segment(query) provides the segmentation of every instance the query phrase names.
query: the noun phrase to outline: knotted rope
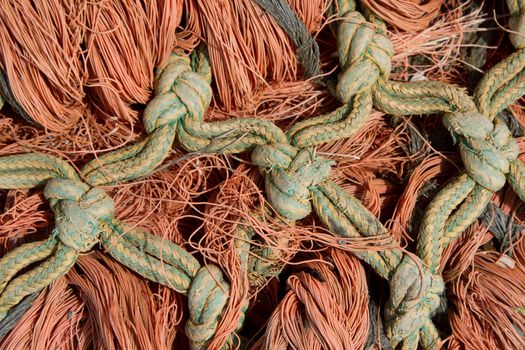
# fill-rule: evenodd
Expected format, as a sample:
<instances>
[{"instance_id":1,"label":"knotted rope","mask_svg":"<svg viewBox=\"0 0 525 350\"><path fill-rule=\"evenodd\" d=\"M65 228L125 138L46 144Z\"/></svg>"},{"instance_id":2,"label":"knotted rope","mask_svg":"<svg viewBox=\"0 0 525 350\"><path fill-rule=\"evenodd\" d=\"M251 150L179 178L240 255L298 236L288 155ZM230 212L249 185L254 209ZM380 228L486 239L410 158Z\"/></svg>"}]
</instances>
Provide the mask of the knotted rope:
<instances>
[{"instance_id":1,"label":"knotted rope","mask_svg":"<svg viewBox=\"0 0 525 350\"><path fill-rule=\"evenodd\" d=\"M422 341L425 348L434 348L438 346L435 341L437 334L429 321L440 305L445 287L442 276L433 274L424 267L420 270L414 261L409 255L405 255L402 261L395 270L390 281L391 296L385 308L386 334L395 348L399 343L409 344L409 348L416 348L419 341L420 332L416 330L422 330L425 337Z\"/></svg>"},{"instance_id":2,"label":"knotted rope","mask_svg":"<svg viewBox=\"0 0 525 350\"><path fill-rule=\"evenodd\" d=\"M311 146L347 137L359 127L368 115L373 102L385 112L396 114L423 114L446 112L445 123L459 143L467 171L446 186L430 205L421 225L418 251L423 263L415 257L403 256L400 249L356 252L357 256L372 266L377 273L390 281L391 296L387 309L387 332L393 344L404 349L433 349L440 344L439 335L431 320L440 302L444 286L438 270L440 251L477 217L488 202L493 191L501 188L507 178L523 199L525 166L516 159L515 145L501 122L492 123L496 114L525 92L524 76L525 54L523 48L489 71L476 90L474 101L459 88L441 83L395 83L387 80L390 69L391 45L386 38L384 25L372 16L373 26L357 13L353 1L340 0L338 4L342 22L337 30L342 73L335 93L344 105L332 113L298 123L285 134L272 123L256 119L245 119L210 122L204 121L204 114L211 98L210 82L211 74L205 55L200 51L190 58L174 54L160 70L155 85L155 97L146 109L144 119L148 137L138 144L105 155L87 165L79 175L66 163L50 156L20 155L0 159L0 188L29 188L47 183L46 193L57 216L56 234L46 241L27 244L15 249L0 260L0 312L4 313L25 296L42 288L69 270L80 252L90 249L98 242L117 260L149 279L188 294L191 316L186 329L195 349L205 348L215 332L226 303L229 288L218 267L201 267L195 258L176 245L140 231L130 229L114 218L110 201L96 186L116 183L148 174L165 159L175 140L187 151L235 153L253 149L252 159L265 175L266 192L273 207L285 218L297 221L313 211L334 235L345 237L365 237L388 234L387 228L356 199L328 179L332 163L317 156ZM35 262L42 262L37 267L13 279L20 270ZM482 130L471 130L476 123Z\"/></svg>"},{"instance_id":3,"label":"knotted rope","mask_svg":"<svg viewBox=\"0 0 525 350\"><path fill-rule=\"evenodd\" d=\"M486 73L476 89L473 100L460 89L453 86L434 82L401 84L383 81L379 84L374 93L374 102L387 113L398 114L425 114L445 112L443 122L459 145L460 153L466 170L441 190L432 201L425 213L420 227L418 243L418 253L425 264L423 281L430 276L432 281L423 296L429 300L427 305L417 307L430 317L437 306L436 292L442 291L442 283L438 277L441 251L480 216L494 192L500 190L508 180L517 194L524 200L525 184L523 180L525 165L517 159L518 148L507 125L495 115L524 93L523 73L525 66L525 52L521 45L517 42L518 51L501 62ZM418 342L413 339L418 336L424 348L432 349L439 346L437 335L432 339L426 337L429 333L417 318L416 312L412 312L412 320L407 325L408 332L400 332L396 325L403 324L404 314L404 307L395 312L389 312L397 317L386 327L395 345L401 342L403 348L416 349ZM509 6L514 15L522 16L525 2L509 1ZM399 299L394 292L388 305L396 305ZM520 29L518 24L522 19L515 19L510 22L514 29Z\"/></svg>"},{"instance_id":4,"label":"knotted rope","mask_svg":"<svg viewBox=\"0 0 525 350\"><path fill-rule=\"evenodd\" d=\"M388 81L391 45L384 35L384 28L374 16L368 16L372 23L368 23L355 11L354 1L337 1L342 21L338 28L338 46L342 71L335 94L345 104L352 98L354 105L347 104L330 114L295 124L288 132L292 145L302 148L347 137L352 132L353 121L364 120L373 104L365 98L367 91L373 98L374 105L384 112L392 114L416 114L447 113L443 121L459 144L466 172L448 185L434 198L424 218L419 232L418 251L424 264L417 263L398 252L390 254L380 253L373 257L366 253L359 253L360 257L372 266L381 275L390 280L391 296L386 312L387 332L393 345L405 349L417 349L419 343L426 349L433 349L439 346L440 338L430 319L439 305L444 286L438 270L441 251L479 216L488 203L493 192L501 189L507 180L524 201L525 167L517 158L517 146L505 124L497 119L493 122L496 114L525 93L525 53L522 41L524 1L509 1L509 8L515 17L509 23L515 32L511 40L519 50L486 73L476 90L474 101L461 88L438 82L401 83ZM318 216L333 233L343 236L357 236L370 230L370 225L360 226L356 219L356 201L343 193L334 184L322 183L310 184L306 182ZM289 201L284 205L279 201L272 201L275 208L299 208L297 197L304 201L305 186L298 191L294 186L273 186L275 169L270 168L266 181L266 188L269 198L275 197ZM384 230L380 224L371 220L374 235ZM308 206L303 203L301 210L307 213ZM363 115L355 114L359 111L367 111ZM298 170L286 168L287 172ZM272 193L279 189L278 196ZM372 22L377 26L374 32ZM285 216L286 210L279 210Z\"/></svg>"},{"instance_id":5,"label":"knotted rope","mask_svg":"<svg viewBox=\"0 0 525 350\"><path fill-rule=\"evenodd\" d=\"M41 290L66 273L74 265L79 254L89 252L95 245L100 244L115 259L137 273L153 281L188 295L190 315L186 328L192 349L206 349L214 334L229 297L229 284L225 281L220 269L214 265L203 266L190 254L174 243L126 225L114 217L114 203L101 188L91 187L83 181L69 164L55 157L41 154L24 154L0 158L0 188L18 189L34 187L45 183L44 195L49 201L55 216L55 228L49 240L25 244L6 254L0 261L0 320L6 317L10 309L28 295ZM242 255L243 268L247 271L249 244L242 242L238 247L238 254ZM38 265L25 272L20 272L34 263Z\"/></svg>"},{"instance_id":6,"label":"knotted rope","mask_svg":"<svg viewBox=\"0 0 525 350\"><path fill-rule=\"evenodd\" d=\"M212 122L204 122L204 116L212 97L210 84L211 72L206 56L202 51L198 51L190 58L184 55L172 54L157 74L154 87L155 96L144 111L144 124L149 135L145 140L139 143L102 156L86 165L83 174L87 182L92 185L110 184L140 177L150 173L167 157L176 138L180 146L189 151L219 152L228 154L242 152L256 145L270 141L277 142L286 140L283 132L271 122L258 119L240 119Z\"/></svg>"},{"instance_id":7,"label":"knotted rope","mask_svg":"<svg viewBox=\"0 0 525 350\"><path fill-rule=\"evenodd\" d=\"M299 122L292 126L287 133L292 143L301 148L314 146L348 137L357 131L367 119L372 108L372 90L379 78L388 79L391 68L391 59L393 55L393 46L386 34L386 27L380 20L370 24L359 12L355 11L355 1L338 1L338 8L339 20L337 30L337 44L341 71L336 88L335 95L343 105L331 113Z\"/></svg>"}]
</instances>

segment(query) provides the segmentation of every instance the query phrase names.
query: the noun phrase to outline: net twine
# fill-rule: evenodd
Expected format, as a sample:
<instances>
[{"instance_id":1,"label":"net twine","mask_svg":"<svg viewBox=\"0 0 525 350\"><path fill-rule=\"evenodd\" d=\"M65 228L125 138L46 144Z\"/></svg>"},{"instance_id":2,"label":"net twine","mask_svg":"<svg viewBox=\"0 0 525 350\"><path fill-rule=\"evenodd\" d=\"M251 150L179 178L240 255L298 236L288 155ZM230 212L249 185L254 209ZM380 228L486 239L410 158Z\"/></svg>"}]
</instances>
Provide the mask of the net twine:
<instances>
[{"instance_id":1,"label":"net twine","mask_svg":"<svg viewBox=\"0 0 525 350\"><path fill-rule=\"evenodd\" d=\"M228 286L217 267L201 266L190 254L172 243L165 242L159 257L161 240L149 234L128 230L112 216L111 200L95 187L130 180L151 172L166 158L174 141L188 151L236 153L252 150L252 159L265 176L266 194L277 213L293 221L303 218L313 211L334 235L345 237L369 237L389 233L379 220L365 208L361 202L328 179L332 163L316 155L313 146L347 137L365 121L373 104L388 114L418 114L447 113L444 122L458 142L466 171L448 184L434 199L427 210L419 233L418 252L421 260L398 249L355 252L390 284L391 294L386 310L387 334L393 346L404 349L435 349L442 343L431 319L442 298L444 284L438 270L441 250L480 215L494 191L498 191L507 179L523 200L524 163L516 159L515 144L506 126L495 118L496 114L524 93L523 70L525 49L521 43L516 46L518 51L487 72L477 88L473 99L458 87L438 82L401 83L388 81L390 46L378 18L369 15L369 22L356 12L354 2L340 0L338 6L342 22L337 30L342 72L335 93L344 105L332 113L295 124L286 134L271 122L255 119L245 119L205 122L202 117L211 99L211 72L203 51L197 51L190 57L174 54L160 70L155 83L155 96L146 109L144 117L148 137L140 143L105 155L87 164L81 173L83 182L70 165L57 158L40 154L18 155L0 159L0 188L27 188L46 183L47 196L57 217L57 226L52 237L44 242L29 243L13 250L0 260L3 287L0 299L3 315L24 296L41 289L66 272L74 263L76 256L99 242L114 258L147 278L189 294L190 317L186 330L193 348L204 348L214 333L228 296ZM521 30L524 2L508 1L511 12L519 18L511 24L515 30ZM31 259L46 260L36 268L12 279ZM78 219L88 224L79 228L71 219ZM161 259L168 263L161 266Z\"/></svg>"}]
</instances>

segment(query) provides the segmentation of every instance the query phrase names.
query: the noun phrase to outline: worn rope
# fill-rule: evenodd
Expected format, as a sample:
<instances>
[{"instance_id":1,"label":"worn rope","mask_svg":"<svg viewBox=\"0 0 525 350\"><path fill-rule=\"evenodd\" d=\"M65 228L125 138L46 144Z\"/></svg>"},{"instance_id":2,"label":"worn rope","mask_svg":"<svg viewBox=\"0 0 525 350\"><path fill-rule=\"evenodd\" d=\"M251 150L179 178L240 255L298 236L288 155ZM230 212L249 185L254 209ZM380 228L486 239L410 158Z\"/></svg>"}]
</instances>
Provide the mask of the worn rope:
<instances>
[{"instance_id":1,"label":"worn rope","mask_svg":"<svg viewBox=\"0 0 525 350\"><path fill-rule=\"evenodd\" d=\"M175 138L181 147L190 152L195 151L230 153L237 153L245 151L258 144L269 142L279 142L285 140L283 132L271 122L258 119L240 119L211 122L204 121L204 115L212 97L210 84L211 72L207 58L202 51L197 51L191 59L185 55L172 54L165 64L159 70L156 77L154 89L155 96L144 111L144 124L149 137L139 143L102 156L90 162L83 170L83 176L90 185L110 184L144 176L154 170L168 156Z\"/></svg>"},{"instance_id":2,"label":"worn rope","mask_svg":"<svg viewBox=\"0 0 525 350\"><path fill-rule=\"evenodd\" d=\"M15 189L30 188L45 184L44 195L48 200L55 215L55 228L49 239L25 244L9 252L0 259L0 321L6 318L10 310L26 297L41 290L69 271L80 254L90 251L98 243L116 260L147 279L169 287L188 296L190 315L186 328L192 349L206 349L214 334L229 297L229 286L218 267L211 265L202 266L194 257L176 244L122 223L114 217L114 203L102 189L90 186L83 181L69 164L55 157L41 154L23 154L0 158L0 188ZM241 237L238 252L241 257L244 271L248 271L249 244L245 237ZM30 270L23 272L26 268L35 264Z\"/></svg>"},{"instance_id":3,"label":"worn rope","mask_svg":"<svg viewBox=\"0 0 525 350\"><path fill-rule=\"evenodd\" d=\"M497 117L498 113L525 93L523 78L525 63L525 45L517 38L523 38L523 13L525 3L521 1L509 1L509 7L514 16L509 23L515 33L512 40L518 51L499 63L486 73L476 89L473 99L466 95L463 90L453 86L436 82L412 83L396 83L382 80L374 90L374 103L385 112L393 114L417 114L446 113L442 121L458 144L465 171L445 186L434 198L425 212L418 236L418 253L432 277L437 277L442 252L452 241L478 218L485 209L493 193L501 189L508 181L520 198L525 201L523 175L525 171L525 164L517 159L519 149L506 124ZM391 319L386 331L394 345L401 344L401 348L416 349L419 343L426 349L432 349L438 346L440 338L430 339L427 330L412 321L404 325L400 319L401 315L409 315L412 320L418 317L416 312L406 312L406 306L395 305L397 297L394 291L389 303L386 315L387 321ZM425 289L426 308L436 308L440 303L429 295L436 295L436 291L443 288L442 281L431 279Z\"/></svg>"},{"instance_id":4,"label":"worn rope","mask_svg":"<svg viewBox=\"0 0 525 350\"><path fill-rule=\"evenodd\" d=\"M372 90L379 78L388 79L391 68L391 59L393 55L393 46L386 34L386 26L379 21L367 22L363 15L356 11L354 1L342 1L337 1L339 18L337 29L337 42L340 66L341 70L335 91L336 98L342 103L341 107L330 113L294 124L287 132L292 144L301 148L314 146L348 137L357 131L366 121L372 109Z\"/></svg>"},{"instance_id":5,"label":"worn rope","mask_svg":"<svg viewBox=\"0 0 525 350\"><path fill-rule=\"evenodd\" d=\"M384 112L395 114L425 114L445 112L444 122L458 143L466 171L451 182L435 197L426 213L419 233L418 252L422 261L397 249L357 252L378 274L390 282L391 295L386 307L387 334L393 346L405 349L434 349L442 342L431 319L441 302L444 286L438 267L442 249L479 216L495 191L499 190L508 180L521 198L525 199L525 165L517 159L517 146L505 125L495 115L524 92L523 76L524 50L518 38L512 39L519 50L489 71L481 81L472 100L462 89L442 83L397 83L388 81L392 46L386 36L384 24L371 15L369 22L355 10L355 2L339 0L338 4L341 21L338 27L338 45L341 69L336 95L343 105L332 113L298 123L285 134L273 123L256 119L245 119L210 122L204 121L204 114L211 99L211 72L204 53L199 51L190 58L174 54L158 72L155 84L155 96L146 109L143 119L149 136L137 144L100 157L87 165L79 175L66 163L54 157L34 154L0 158L0 188L30 188L45 184L45 195L56 215L56 228L49 240L23 245L0 259L0 319L24 297L41 289L68 271L80 253L86 252L99 243L117 260L147 278L187 294L190 305L190 317L186 329L194 349L205 348L214 334L228 298L229 286L218 267L201 265L190 254L174 244L126 227L113 216L113 201L98 186L129 180L150 173L165 159L175 141L187 151L235 153L253 149L252 160L264 175L267 196L274 209L282 216L292 221L300 220L314 211L333 234L343 237L364 237L388 234L387 228L355 198L329 180L332 162L317 156L312 146L350 136L366 119L373 103ZM514 30L521 30L523 3L519 1L519 10L513 11L519 17L511 23ZM18 274L31 263L40 263L28 272Z\"/></svg>"},{"instance_id":6,"label":"worn rope","mask_svg":"<svg viewBox=\"0 0 525 350\"><path fill-rule=\"evenodd\" d=\"M372 103L383 112L402 115L446 113L443 122L458 143L465 168L465 172L446 186L432 201L423 219L419 233L418 252L423 264L417 262L414 257L390 251L372 254L359 252L359 256L390 282L391 296L386 308L387 335L393 346L405 349L417 349L420 344L425 349L436 349L441 342L431 318L439 307L444 289L444 282L438 270L442 250L480 216L490 200L492 193L501 189L507 180L522 199L525 199L525 165L517 159L518 147L504 122L495 118L496 114L525 93L525 48L524 1L509 1L509 7L514 17L509 22L512 31L511 40L518 50L486 73L477 88L473 99L461 88L438 82L401 83L389 81L390 62L389 49L391 45L384 34L384 27L372 16L369 23L356 11L354 1L337 1L342 22L338 27L338 46L341 71L335 95L344 105L330 114L297 123L286 133L298 150L286 145L257 146L252 157L255 164L266 169L266 193L279 214L295 219L302 218L311 212L309 198L313 200L315 211L324 223L335 234L346 236L366 235L370 227L379 227L373 217L361 227L356 216L357 202L334 185L326 182L329 164L314 156L311 150L308 156L305 147L346 137L353 132L353 127L359 127L370 111Z\"/></svg>"}]
</instances>

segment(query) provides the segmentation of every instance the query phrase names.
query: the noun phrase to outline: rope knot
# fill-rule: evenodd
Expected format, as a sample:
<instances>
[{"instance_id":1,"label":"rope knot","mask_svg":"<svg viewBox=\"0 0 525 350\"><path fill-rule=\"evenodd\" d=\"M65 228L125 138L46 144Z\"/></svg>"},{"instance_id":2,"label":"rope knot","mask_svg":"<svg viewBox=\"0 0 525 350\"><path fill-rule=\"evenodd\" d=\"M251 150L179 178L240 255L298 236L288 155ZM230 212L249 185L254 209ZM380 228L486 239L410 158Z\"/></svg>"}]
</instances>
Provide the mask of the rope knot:
<instances>
[{"instance_id":1,"label":"rope knot","mask_svg":"<svg viewBox=\"0 0 525 350\"><path fill-rule=\"evenodd\" d=\"M211 265L200 267L188 291L188 300L190 317L185 326L185 331L190 341L190 346L192 350L206 349L208 344L212 339L219 323L222 314L226 306L230 292L230 286L224 279L222 272L217 266Z\"/></svg>"},{"instance_id":2,"label":"rope knot","mask_svg":"<svg viewBox=\"0 0 525 350\"><path fill-rule=\"evenodd\" d=\"M425 322L431 318L440 305L445 285L441 276L432 274L427 268L423 266L419 267L410 256L406 255L396 269L390 282L390 298L385 309L386 333L395 348L401 342L409 340L409 343L417 344L418 335Z\"/></svg>"},{"instance_id":3,"label":"rope knot","mask_svg":"<svg viewBox=\"0 0 525 350\"><path fill-rule=\"evenodd\" d=\"M457 112L446 114L443 119L443 123L449 130L455 140L459 142L460 153L467 172L478 184L494 192L499 190L505 185L506 179L505 175L509 172L510 166L510 162L516 159L519 153L519 148L509 129L503 121L495 118L494 123L485 116L477 112L471 112L461 113Z\"/></svg>"},{"instance_id":4,"label":"rope knot","mask_svg":"<svg viewBox=\"0 0 525 350\"><path fill-rule=\"evenodd\" d=\"M114 202L102 189L96 188L91 188L86 184L76 180L52 179L46 185L44 191L44 195L50 202L51 207L55 215L56 225L55 232L57 236L64 245L78 252L85 252L90 250L98 241L100 230L100 220L108 219L113 215L114 209Z\"/></svg>"},{"instance_id":5,"label":"rope knot","mask_svg":"<svg viewBox=\"0 0 525 350\"><path fill-rule=\"evenodd\" d=\"M370 24L358 11L350 11L344 15L338 29L338 45L339 57L342 73L340 74L336 91L338 99L342 102L348 102L352 96L360 92L371 88L380 76L387 80L391 70L391 60L394 53L394 49L392 44L386 34L386 29L384 25Z\"/></svg>"},{"instance_id":6,"label":"rope knot","mask_svg":"<svg viewBox=\"0 0 525 350\"><path fill-rule=\"evenodd\" d=\"M285 217L294 220L299 220L309 215L312 209L310 201L310 188L326 180L330 174L331 168L334 162L316 156L314 150L304 149L298 150L290 145L284 144L270 144L257 146L252 153L252 159L253 163L266 171L265 182L265 186L268 199L276 210Z\"/></svg>"},{"instance_id":7,"label":"rope knot","mask_svg":"<svg viewBox=\"0 0 525 350\"><path fill-rule=\"evenodd\" d=\"M188 114L190 117L202 120L212 97L212 93L210 85L206 77L192 71L192 67L190 59L186 56L178 55L173 53L166 62L163 67L159 68L155 80L154 92L155 96L146 107L143 118L147 133L151 133L156 129L167 124L175 124L182 118Z\"/></svg>"}]
</instances>

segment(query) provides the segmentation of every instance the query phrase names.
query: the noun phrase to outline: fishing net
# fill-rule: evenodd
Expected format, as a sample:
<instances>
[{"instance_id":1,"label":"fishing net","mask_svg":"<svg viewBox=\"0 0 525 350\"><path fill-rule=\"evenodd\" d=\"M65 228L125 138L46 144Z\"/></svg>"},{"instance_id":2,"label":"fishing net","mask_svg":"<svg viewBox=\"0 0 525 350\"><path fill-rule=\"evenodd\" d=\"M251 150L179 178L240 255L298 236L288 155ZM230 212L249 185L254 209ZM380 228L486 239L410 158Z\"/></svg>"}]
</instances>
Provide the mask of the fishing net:
<instances>
[{"instance_id":1,"label":"fishing net","mask_svg":"<svg viewBox=\"0 0 525 350\"><path fill-rule=\"evenodd\" d=\"M525 99L525 1L401 0L223 0L0 0L0 349L455 349L525 349L525 205Z\"/></svg>"}]
</instances>

